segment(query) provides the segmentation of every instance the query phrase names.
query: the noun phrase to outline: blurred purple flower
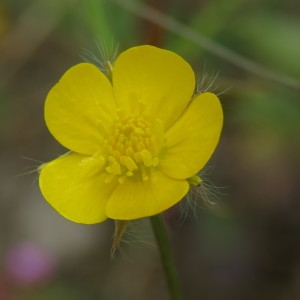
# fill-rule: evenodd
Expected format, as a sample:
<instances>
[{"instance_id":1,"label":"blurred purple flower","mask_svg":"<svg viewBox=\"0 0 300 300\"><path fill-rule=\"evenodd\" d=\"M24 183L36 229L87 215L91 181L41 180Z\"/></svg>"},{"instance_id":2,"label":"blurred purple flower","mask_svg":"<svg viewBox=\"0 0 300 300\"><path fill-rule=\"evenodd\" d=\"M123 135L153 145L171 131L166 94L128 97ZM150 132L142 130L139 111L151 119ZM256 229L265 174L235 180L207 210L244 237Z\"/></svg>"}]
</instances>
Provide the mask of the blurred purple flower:
<instances>
[{"instance_id":1,"label":"blurred purple flower","mask_svg":"<svg viewBox=\"0 0 300 300\"><path fill-rule=\"evenodd\" d=\"M5 267L7 274L16 284L25 285L33 285L38 284L44 282L49 279L53 274L55 270L56 264L55 257L38 246L30 243L24 243L22 244L18 244L9 249L5 257Z\"/></svg>"}]
</instances>

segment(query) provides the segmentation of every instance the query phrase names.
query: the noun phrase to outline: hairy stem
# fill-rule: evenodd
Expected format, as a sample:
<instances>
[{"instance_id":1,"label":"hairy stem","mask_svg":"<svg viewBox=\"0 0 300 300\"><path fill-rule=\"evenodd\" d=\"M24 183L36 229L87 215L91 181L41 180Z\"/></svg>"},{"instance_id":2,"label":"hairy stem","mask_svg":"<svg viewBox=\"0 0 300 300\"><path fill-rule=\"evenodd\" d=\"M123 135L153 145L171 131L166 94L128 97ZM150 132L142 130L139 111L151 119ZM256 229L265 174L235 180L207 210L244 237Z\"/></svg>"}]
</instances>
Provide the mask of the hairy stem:
<instances>
[{"instance_id":1,"label":"hairy stem","mask_svg":"<svg viewBox=\"0 0 300 300\"><path fill-rule=\"evenodd\" d=\"M181 294L179 282L177 275L176 269L175 268L173 256L171 251L165 226L161 214L150 217L152 228L157 242L165 272L171 299L174 300L178 300L182 299Z\"/></svg>"}]
</instances>

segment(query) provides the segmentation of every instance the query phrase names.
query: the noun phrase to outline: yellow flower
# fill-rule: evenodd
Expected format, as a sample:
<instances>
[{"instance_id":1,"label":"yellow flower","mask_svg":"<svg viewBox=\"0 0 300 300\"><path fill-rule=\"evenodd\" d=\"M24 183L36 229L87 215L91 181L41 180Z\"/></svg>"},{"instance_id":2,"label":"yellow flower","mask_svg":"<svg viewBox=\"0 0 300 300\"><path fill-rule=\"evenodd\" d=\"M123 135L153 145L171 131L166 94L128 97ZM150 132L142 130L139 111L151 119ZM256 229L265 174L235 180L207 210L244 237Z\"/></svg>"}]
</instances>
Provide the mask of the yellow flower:
<instances>
[{"instance_id":1,"label":"yellow flower","mask_svg":"<svg viewBox=\"0 0 300 300\"><path fill-rule=\"evenodd\" d=\"M184 197L189 189L188 179L200 171L210 158L218 142L223 122L222 108L216 95L206 92L193 97L195 86L195 77L190 65L175 53L147 45L131 48L119 55L114 64L112 72L112 82L94 65L87 63L81 63L69 69L49 92L45 104L45 119L48 129L57 140L70 151L64 155L40 167L39 185L43 196L61 215L75 222L89 224L101 222L108 218L119 220L130 220L154 215L163 211L174 205Z\"/></svg>"}]
</instances>

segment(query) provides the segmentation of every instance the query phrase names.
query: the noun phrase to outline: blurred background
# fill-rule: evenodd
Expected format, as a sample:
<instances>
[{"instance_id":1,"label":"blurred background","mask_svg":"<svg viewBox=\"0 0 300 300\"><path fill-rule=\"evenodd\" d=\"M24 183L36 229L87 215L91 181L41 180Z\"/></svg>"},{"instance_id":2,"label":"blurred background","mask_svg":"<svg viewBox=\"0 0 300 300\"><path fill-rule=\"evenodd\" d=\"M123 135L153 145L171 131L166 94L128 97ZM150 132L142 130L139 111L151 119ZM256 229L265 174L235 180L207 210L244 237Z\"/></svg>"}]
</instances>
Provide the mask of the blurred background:
<instances>
[{"instance_id":1,"label":"blurred background","mask_svg":"<svg viewBox=\"0 0 300 300\"><path fill-rule=\"evenodd\" d=\"M87 50L100 57L97 41L113 51L118 43L120 51L132 46L146 43L169 49L183 56L193 67L203 87L220 94L225 116L224 130L218 148L203 175L205 184L202 188L192 192L188 201L168 211L165 215L184 293L184 299L268 299L300 299L300 105L299 97L300 65L300 2L296 0L264 0L260 1L240 0L217 1L175 0L112 1L106 0L0 0L0 11L0 299L76 300L109 299L168 299L165 280L155 243L147 219L134 223L114 260L109 256L114 226L112 221L90 226L72 223L62 218L46 203L39 192L36 169L40 164L53 159L65 151L47 131L43 118L43 107L46 94L68 68L84 59ZM156 23L165 20L166 15L194 32L193 42L184 31ZM140 16L140 4L144 13L150 15L149 6L162 13L158 22L149 22ZM235 52L255 62L255 74L236 57ZM222 56L223 46L234 52L231 61ZM210 49L210 41L215 43L216 51ZM275 81L267 78L277 73ZM260 66L271 71L266 73ZM208 39L203 41L202 34Z\"/></svg>"}]
</instances>

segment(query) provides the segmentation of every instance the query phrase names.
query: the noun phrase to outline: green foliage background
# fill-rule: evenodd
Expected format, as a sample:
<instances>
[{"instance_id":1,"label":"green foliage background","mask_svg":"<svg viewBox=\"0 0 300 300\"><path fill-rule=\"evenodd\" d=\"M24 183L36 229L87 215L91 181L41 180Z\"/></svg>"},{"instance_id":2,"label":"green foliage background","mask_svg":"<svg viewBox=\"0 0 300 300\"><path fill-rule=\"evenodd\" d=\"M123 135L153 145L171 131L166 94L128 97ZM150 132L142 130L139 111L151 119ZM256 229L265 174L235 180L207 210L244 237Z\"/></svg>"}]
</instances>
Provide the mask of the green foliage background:
<instances>
[{"instance_id":1,"label":"green foliage background","mask_svg":"<svg viewBox=\"0 0 300 300\"><path fill-rule=\"evenodd\" d=\"M137 222L129 234L120 254L112 262L110 258L110 248L113 229L113 222L91 226L70 223L59 216L45 203L38 191L36 168L42 162L49 161L64 151L48 133L43 120L43 104L47 92L70 66L82 61L86 50L98 55L97 41L113 49L118 43L120 51L135 45L149 43L177 52L191 63L200 81L206 73L207 83L218 73L212 88L220 94L225 116L224 131L218 148L210 163L212 167L205 174L207 195L204 200L193 193L190 209L175 207L166 214L173 246L186 299L300 299L300 204L299 196L300 164L300 103L299 99L300 83L300 6L297 0L266 0L260 1L238 0L219 1L123 0L138 6L142 4L149 5L217 44L249 59L278 76L276 82L265 77L263 73L253 73L236 63L229 62L207 50L207 42L200 47L185 36L146 20L117 1L109 0L23 0L1 0L0 5L0 268L0 299L77 299L167 299L167 293L159 260L147 221ZM8 255L14 246L29 243L55 257L55 267L47 280L30 285L18 282L11 278L5 266ZM217 205L207 205L207 200L214 201ZM177 221L183 213L185 222Z\"/></svg>"}]
</instances>

